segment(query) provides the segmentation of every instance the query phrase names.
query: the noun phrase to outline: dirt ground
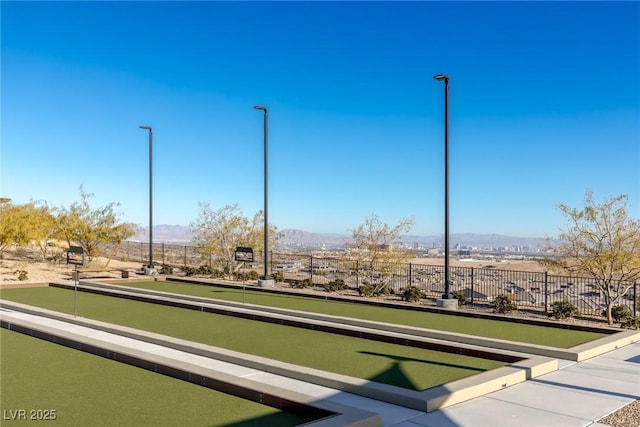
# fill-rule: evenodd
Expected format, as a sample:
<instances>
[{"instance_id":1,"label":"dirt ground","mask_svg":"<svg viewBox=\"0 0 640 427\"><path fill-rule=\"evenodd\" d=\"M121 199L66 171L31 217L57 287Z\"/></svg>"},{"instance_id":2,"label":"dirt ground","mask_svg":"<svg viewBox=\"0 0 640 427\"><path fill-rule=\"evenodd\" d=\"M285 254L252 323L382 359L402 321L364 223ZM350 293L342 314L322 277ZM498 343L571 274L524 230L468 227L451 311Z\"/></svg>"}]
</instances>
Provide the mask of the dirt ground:
<instances>
[{"instance_id":1,"label":"dirt ground","mask_svg":"<svg viewBox=\"0 0 640 427\"><path fill-rule=\"evenodd\" d=\"M4 259L0 260L0 286L4 287L14 285L22 286L27 284L40 283L47 283L51 281L67 280L71 280L72 271L76 268L74 265L66 264L66 261L58 263L37 261L26 259L19 259L11 255L5 254ZM108 271L100 272L101 276L118 278L122 277L121 269L125 269L133 272L141 269L142 265L137 262L124 262L112 259L109 263L107 258L98 258L84 268L95 269L104 269Z\"/></svg>"}]
</instances>

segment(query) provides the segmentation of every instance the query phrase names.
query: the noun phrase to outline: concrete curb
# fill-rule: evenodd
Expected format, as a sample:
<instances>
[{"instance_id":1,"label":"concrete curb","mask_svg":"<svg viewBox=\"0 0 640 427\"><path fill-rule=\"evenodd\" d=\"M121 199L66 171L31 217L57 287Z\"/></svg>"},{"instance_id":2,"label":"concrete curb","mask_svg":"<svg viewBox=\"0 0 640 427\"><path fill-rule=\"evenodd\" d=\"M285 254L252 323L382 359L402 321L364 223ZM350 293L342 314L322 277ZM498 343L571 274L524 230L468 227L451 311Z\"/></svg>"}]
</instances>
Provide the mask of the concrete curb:
<instances>
[{"instance_id":1,"label":"concrete curb","mask_svg":"<svg viewBox=\"0 0 640 427\"><path fill-rule=\"evenodd\" d=\"M520 360L508 366L489 371L423 391L416 391L305 367L198 343L89 319L78 318L48 310L0 300L0 306L96 329L139 340L275 374L340 390L346 392L422 411L428 412L486 394L558 369L557 360L541 357Z\"/></svg>"},{"instance_id":2,"label":"concrete curb","mask_svg":"<svg viewBox=\"0 0 640 427\"><path fill-rule=\"evenodd\" d=\"M169 358L159 355L82 335L22 319L17 319L8 313L0 312L0 323L1 327L69 347L149 370L257 402L283 410L310 413L323 417L318 420L304 425L316 427L337 427L341 426L364 427L381 425L380 416L366 411L339 404L275 386L228 374L224 372ZM3 307L11 306L1 301ZM73 322L79 324L85 322Z\"/></svg>"}]
</instances>

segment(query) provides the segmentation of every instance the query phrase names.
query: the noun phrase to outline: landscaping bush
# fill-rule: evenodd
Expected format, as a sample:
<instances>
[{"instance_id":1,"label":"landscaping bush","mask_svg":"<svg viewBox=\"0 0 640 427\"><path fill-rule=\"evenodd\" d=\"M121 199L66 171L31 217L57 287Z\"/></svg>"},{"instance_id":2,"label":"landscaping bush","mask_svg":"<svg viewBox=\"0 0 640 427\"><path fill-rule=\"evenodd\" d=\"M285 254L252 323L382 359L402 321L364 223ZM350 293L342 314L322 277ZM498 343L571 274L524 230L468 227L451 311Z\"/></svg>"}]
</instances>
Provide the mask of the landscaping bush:
<instances>
[{"instance_id":1,"label":"landscaping bush","mask_svg":"<svg viewBox=\"0 0 640 427\"><path fill-rule=\"evenodd\" d=\"M163 264L159 272L161 274L173 274L173 267L169 265Z\"/></svg>"},{"instance_id":2,"label":"landscaping bush","mask_svg":"<svg viewBox=\"0 0 640 427\"><path fill-rule=\"evenodd\" d=\"M14 273L18 275L18 280L20 281L24 281L28 280L28 272L25 270L18 270Z\"/></svg>"},{"instance_id":3,"label":"landscaping bush","mask_svg":"<svg viewBox=\"0 0 640 427\"><path fill-rule=\"evenodd\" d=\"M245 271L235 272L234 271L233 276L236 281L251 281L258 280L259 276L259 275L256 271L250 270L252 271Z\"/></svg>"},{"instance_id":4,"label":"landscaping bush","mask_svg":"<svg viewBox=\"0 0 640 427\"><path fill-rule=\"evenodd\" d=\"M466 305L470 302L470 298L464 293L461 291L453 291L451 293L454 298L458 300L458 304L461 306Z\"/></svg>"},{"instance_id":5,"label":"landscaping bush","mask_svg":"<svg viewBox=\"0 0 640 427\"><path fill-rule=\"evenodd\" d=\"M504 314L509 313L517 309L517 305L514 299L510 296L501 294L494 298L493 303L492 302L493 308L494 313Z\"/></svg>"},{"instance_id":6,"label":"landscaping bush","mask_svg":"<svg viewBox=\"0 0 640 427\"><path fill-rule=\"evenodd\" d=\"M364 281L362 285L358 289L359 295L365 297L375 297L383 295L388 295L393 293L391 289L387 284L379 283L369 283L368 281Z\"/></svg>"},{"instance_id":7,"label":"landscaping bush","mask_svg":"<svg viewBox=\"0 0 640 427\"><path fill-rule=\"evenodd\" d=\"M415 286L407 286L403 291L403 300L407 302L414 302L412 303L418 302L422 299L423 295L423 294L422 290Z\"/></svg>"},{"instance_id":8,"label":"landscaping bush","mask_svg":"<svg viewBox=\"0 0 640 427\"><path fill-rule=\"evenodd\" d=\"M323 283L324 290L328 292L333 292L341 290L344 290L348 288L346 284L343 279L337 279L324 284Z\"/></svg>"},{"instance_id":9,"label":"landscaping bush","mask_svg":"<svg viewBox=\"0 0 640 427\"><path fill-rule=\"evenodd\" d=\"M358 289L359 295L363 297L369 297L373 296L374 291L374 287L370 284L365 282L364 284L359 286Z\"/></svg>"},{"instance_id":10,"label":"landscaping bush","mask_svg":"<svg viewBox=\"0 0 640 427\"><path fill-rule=\"evenodd\" d=\"M305 279L298 281L292 281L290 285L294 288L302 289L312 287L313 283L311 279L309 278L305 278Z\"/></svg>"},{"instance_id":11,"label":"landscaping bush","mask_svg":"<svg viewBox=\"0 0 640 427\"><path fill-rule=\"evenodd\" d=\"M632 329L636 330L640 329L640 316L630 316L620 322L620 327L623 328L628 329Z\"/></svg>"},{"instance_id":12,"label":"landscaping bush","mask_svg":"<svg viewBox=\"0 0 640 427\"><path fill-rule=\"evenodd\" d=\"M207 265L200 265L196 270L196 274L201 275L212 275L214 270L209 266Z\"/></svg>"},{"instance_id":13,"label":"landscaping bush","mask_svg":"<svg viewBox=\"0 0 640 427\"><path fill-rule=\"evenodd\" d=\"M273 280L274 280L277 282L283 282L285 281L285 277L283 272L279 271L275 272L273 272L271 276Z\"/></svg>"},{"instance_id":14,"label":"landscaping bush","mask_svg":"<svg viewBox=\"0 0 640 427\"><path fill-rule=\"evenodd\" d=\"M567 319L579 314L578 308L566 299L561 300L555 302L551 304L551 309L550 315L557 319Z\"/></svg>"},{"instance_id":15,"label":"landscaping bush","mask_svg":"<svg viewBox=\"0 0 640 427\"><path fill-rule=\"evenodd\" d=\"M614 305L611 309L612 316L615 322L623 322L628 319L633 317L633 313L631 311L628 306L622 305ZM607 317L606 316L606 311L607 310L603 311L603 316Z\"/></svg>"},{"instance_id":16,"label":"landscaping bush","mask_svg":"<svg viewBox=\"0 0 640 427\"><path fill-rule=\"evenodd\" d=\"M195 268L188 266L184 266L186 267L182 267L182 269L186 276L192 276L196 273L196 269L193 269Z\"/></svg>"}]
</instances>

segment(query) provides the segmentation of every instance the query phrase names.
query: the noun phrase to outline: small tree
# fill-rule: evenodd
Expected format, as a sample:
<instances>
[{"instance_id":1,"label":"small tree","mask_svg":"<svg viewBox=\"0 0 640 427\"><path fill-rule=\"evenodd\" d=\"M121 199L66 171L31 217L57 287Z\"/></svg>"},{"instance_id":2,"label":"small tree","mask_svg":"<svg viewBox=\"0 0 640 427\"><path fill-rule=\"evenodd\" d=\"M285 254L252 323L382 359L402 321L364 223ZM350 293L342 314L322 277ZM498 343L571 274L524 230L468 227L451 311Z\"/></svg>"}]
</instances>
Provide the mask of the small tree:
<instances>
[{"instance_id":1,"label":"small tree","mask_svg":"<svg viewBox=\"0 0 640 427\"><path fill-rule=\"evenodd\" d=\"M628 196L624 195L609 198L600 204L595 203L591 193L587 191L584 209L575 209L561 203L559 210L568 218L569 224L565 229L561 229L557 246L552 248L559 258L544 260L547 265L560 268L573 274L589 276L593 279L597 288L604 295L607 321L609 325L613 324L612 308L629 290L633 286L633 282L640 277L640 221L628 217L626 208Z\"/></svg>"},{"instance_id":2,"label":"small tree","mask_svg":"<svg viewBox=\"0 0 640 427\"><path fill-rule=\"evenodd\" d=\"M199 217L189 225L194 233L193 242L203 258L211 257L214 263L230 276L240 264L235 261L235 251L238 246L251 247L256 251L262 250L264 245L264 217L262 211L258 211L251 219L245 217L237 204L229 205L217 210L212 210L209 204L200 202ZM278 236L277 229L269 225L269 244L275 246Z\"/></svg>"},{"instance_id":3,"label":"small tree","mask_svg":"<svg viewBox=\"0 0 640 427\"><path fill-rule=\"evenodd\" d=\"M400 234L408 232L414 224L414 218L403 218L396 226L391 226L381 221L377 215L373 214L369 217L365 217L365 222L352 230L353 246L353 251L358 259L368 264L367 275L374 294L378 294L388 286L393 268L400 263L407 262L412 256L408 250L393 248L393 244L398 238Z\"/></svg>"},{"instance_id":4,"label":"small tree","mask_svg":"<svg viewBox=\"0 0 640 427\"><path fill-rule=\"evenodd\" d=\"M20 207L16 206L11 203L11 199L3 198L0 201L0 256L9 247L19 242L20 238L21 219L23 216Z\"/></svg>"},{"instance_id":5,"label":"small tree","mask_svg":"<svg viewBox=\"0 0 640 427\"><path fill-rule=\"evenodd\" d=\"M518 309L517 308L517 304L515 300L511 296L502 294L495 297L492 303L493 307L495 313L506 314Z\"/></svg>"},{"instance_id":6,"label":"small tree","mask_svg":"<svg viewBox=\"0 0 640 427\"><path fill-rule=\"evenodd\" d=\"M72 203L69 209L61 208L58 218L59 224L58 233L66 240L69 245L77 244L84 248L90 262L93 258L104 255L107 246L118 245L126 239L134 235L136 230L136 225L131 223L122 223L118 221L118 216L113 209L120 204L113 202L96 209L91 208L89 201L93 194L85 193L80 186L81 201Z\"/></svg>"},{"instance_id":7,"label":"small tree","mask_svg":"<svg viewBox=\"0 0 640 427\"><path fill-rule=\"evenodd\" d=\"M24 246L34 243L38 246L41 251L43 259L46 259L48 244L53 237L56 229L56 219L51 210L45 202L31 202L20 205L12 205L9 199L0 199L0 254L10 245Z\"/></svg>"}]
</instances>

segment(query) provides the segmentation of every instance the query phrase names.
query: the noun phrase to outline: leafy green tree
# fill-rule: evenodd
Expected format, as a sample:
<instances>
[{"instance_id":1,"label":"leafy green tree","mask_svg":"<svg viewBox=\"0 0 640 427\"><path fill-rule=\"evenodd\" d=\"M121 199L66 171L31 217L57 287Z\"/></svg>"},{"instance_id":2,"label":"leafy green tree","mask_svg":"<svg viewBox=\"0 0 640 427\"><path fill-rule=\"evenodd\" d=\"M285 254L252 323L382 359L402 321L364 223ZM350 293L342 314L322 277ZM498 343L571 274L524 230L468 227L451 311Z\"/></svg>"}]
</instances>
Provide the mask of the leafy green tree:
<instances>
[{"instance_id":1,"label":"leafy green tree","mask_svg":"<svg viewBox=\"0 0 640 427\"><path fill-rule=\"evenodd\" d=\"M40 250L43 261L47 258L50 245L55 237L57 229L57 219L55 215L55 210L53 210L44 202L33 202L21 205L22 212L21 225L23 233L23 243L27 244L32 242L36 244Z\"/></svg>"},{"instance_id":2,"label":"leafy green tree","mask_svg":"<svg viewBox=\"0 0 640 427\"><path fill-rule=\"evenodd\" d=\"M612 197L599 204L594 201L592 193L586 192L585 205L582 209L572 208L565 204L559 205L559 209L568 220L568 225L561 230L556 245L548 245L559 257L555 259L548 259L544 261L548 266L556 267L573 274L592 277L597 288L604 296L606 307L607 324L613 324L612 307L627 294L634 281L640 277L640 221L629 217L627 210L628 195L621 195Z\"/></svg>"},{"instance_id":3,"label":"leafy green tree","mask_svg":"<svg viewBox=\"0 0 640 427\"><path fill-rule=\"evenodd\" d=\"M67 242L70 246L76 244L83 248L91 262L95 257L106 255L106 248L120 245L122 241L134 235L137 228L136 224L119 222L119 215L113 210L120 204L113 202L93 210L89 202L93 194L87 193L80 186L80 201L72 203L68 209L62 207L58 217L59 225L58 232Z\"/></svg>"},{"instance_id":4,"label":"leafy green tree","mask_svg":"<svg viewBox=\"0 0 640 427\"><path fill-rule=\"evenodd\" d=\"M407 262L412 256L410 251L393 247L393 243L398 240L400 234L408 232L414 224L414 218L403 218L394 226L383 223L377 215L373 214L369 217L365 217L364 223L351 230L353 240L352 251L358 260L365 262L369 265L365 273L369 276L367 281L374 286L373 294L380 294L387 287L391 277L391 273L398 264Z\"/></svg>"},{"instance_id":5,"label":"leafy green tree","mask_svg":"<svg viewBox=\"0 0 640 427\"><path fill-rule=\"evenodd\" d=\"M42 252L43 259L46 258L49 240L53 238L55 231L55 217L46 203L40 202L31 202L20 205L11 204L10 199L4 198L0 200L0 253L4 252L6 248L12 245L21 246L26 246L33 243L37 244Z\"/></svg>"},{"instance_id":6,"label":"leafy green tree","mask_svg":"<svg viewBox=\"0 0 640 427\"><path fill-rule=\"evenodd\" d=\"M7 198L0 198L0 256L7 248L15 243L15 235L17 231L18 223L18 212L15 206L11 203L11 199Z\"/></svg>"},{"instance_id":7,"label":"leafy green tree","mask_svg":"<svg viewBox=\"0 0 640 427\"><path fill-rule=\"evenodd\" d=\"M213 210L208 203L201 202L198 218L190 224L194 236L192 242L198 249L203 258L211 257L213 263L229 276L241 265L235 261L235 249L240 246L253 248L254 253L262 251L264 246L264 219L263 212L259 211L250 219L245 217L237 204L228 205L217 210ZM279 236L276 227L269 225L269 247L275 247Z\"/></svg>"}]
</instances>

